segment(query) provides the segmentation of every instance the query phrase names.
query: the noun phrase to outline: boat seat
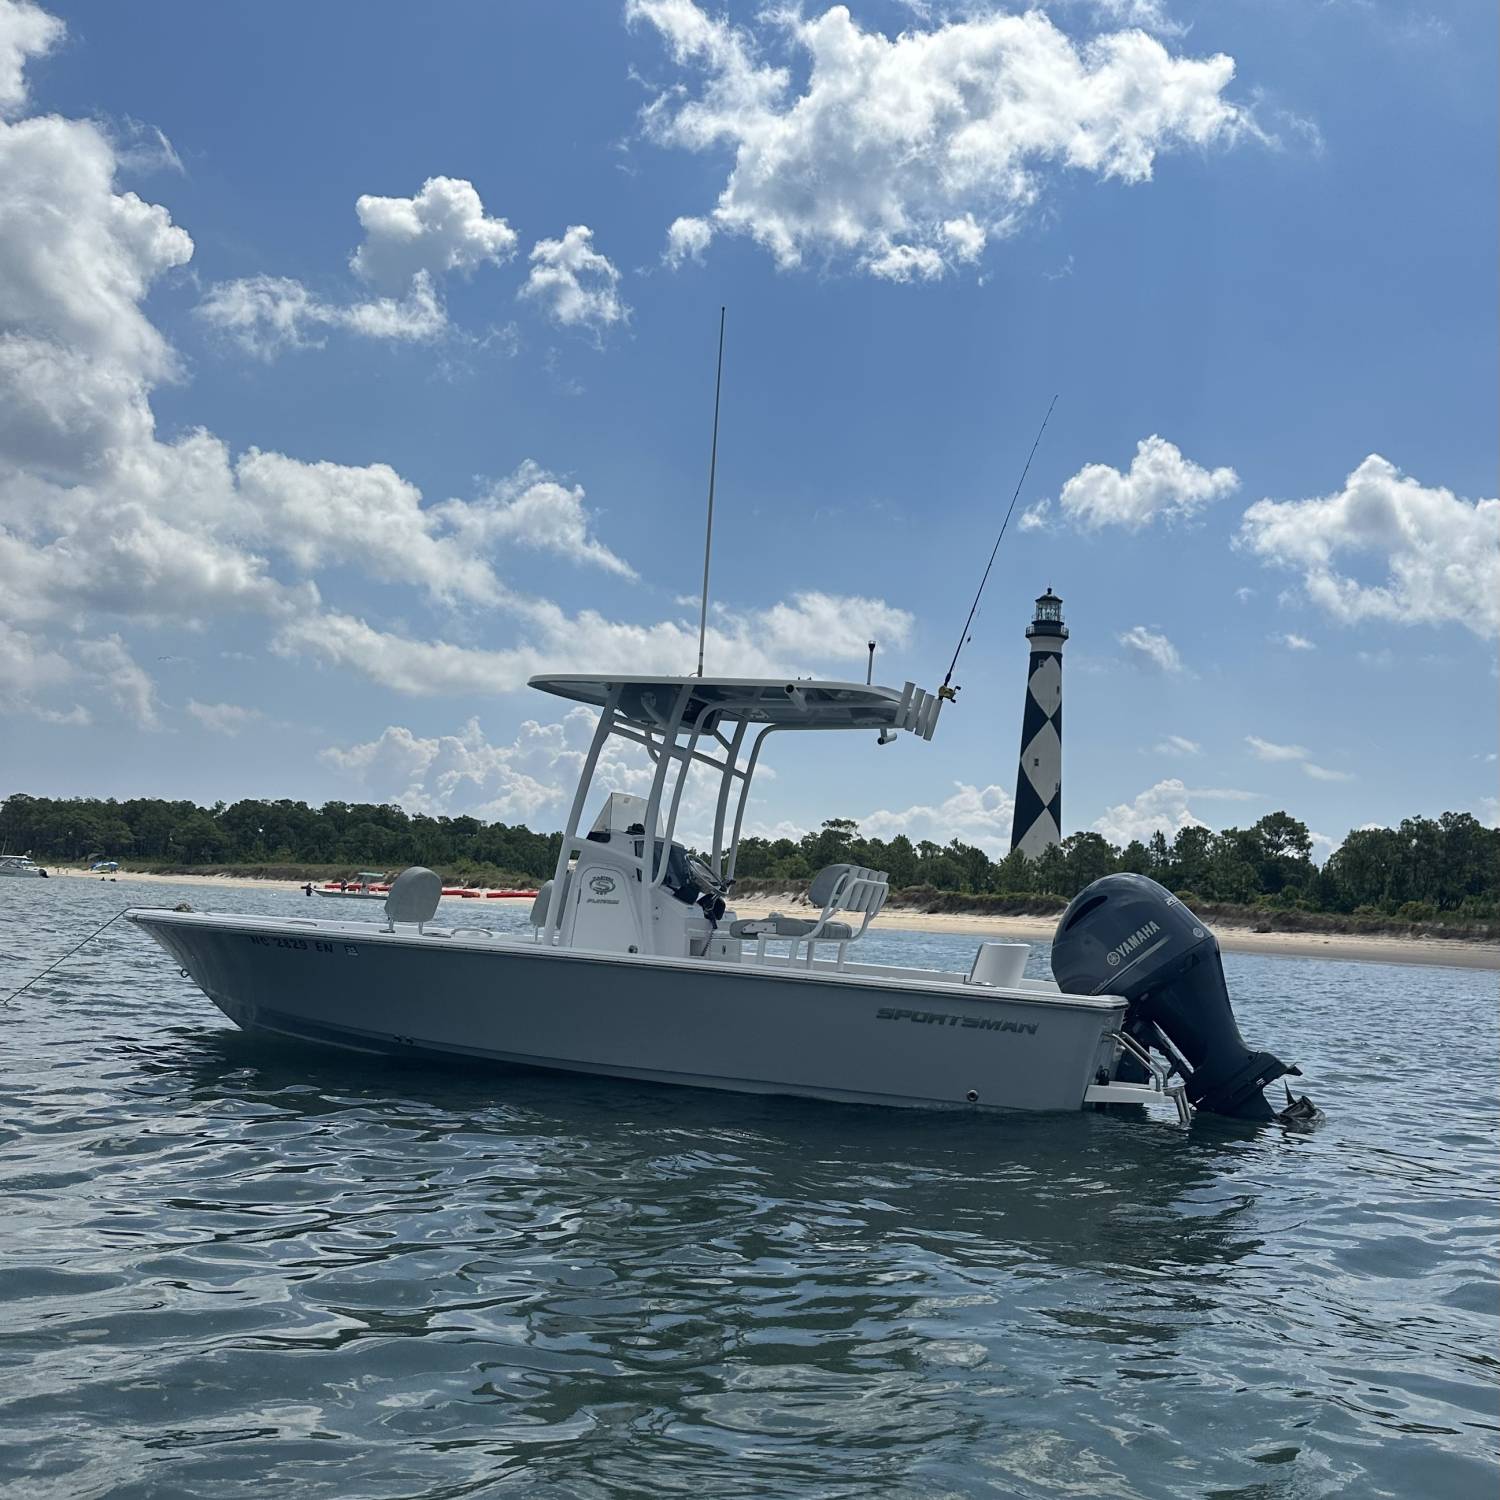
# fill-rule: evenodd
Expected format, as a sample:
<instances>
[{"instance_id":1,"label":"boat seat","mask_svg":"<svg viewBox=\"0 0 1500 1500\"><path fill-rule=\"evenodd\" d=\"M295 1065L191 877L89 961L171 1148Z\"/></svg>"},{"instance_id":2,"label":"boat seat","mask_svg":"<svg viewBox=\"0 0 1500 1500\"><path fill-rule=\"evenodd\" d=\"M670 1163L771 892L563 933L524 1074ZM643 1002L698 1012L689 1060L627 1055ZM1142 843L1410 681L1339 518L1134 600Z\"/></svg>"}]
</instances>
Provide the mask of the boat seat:
<instances>
[{"instance_id":1,"label":"boat seat","mask_svg":"<svg viewBox=\"0 0 1500 1500\"><path fill-rule=\"evenodd\" d=\"M531 925L539 930L545 926L547 919L548 907L555 880L549 878L539 888L531 906L529 917ZM572 881L572 868L564 874L562 891L561 908L565 909Z\"/></svg>"},{"instance_id":2,"label":"boat seat","mask_svg":"<svg viewBox=\"0 0 1500 1500\"><path fill-rule=\"evenodd\" d=\"M441 898L442 882L438 875L426 867L414 866L404 870L397 876L385 898L384 909L387 919L387 931L394 931L397 923L415 924L420 934L436 913Z\"/></svg>"},{"instance_id":3,"label":"boat seat","mask_svg":"<svg viewBox=\"0 0 1500 1500\"><path fill-rule=\"evenodd\" d=\"M554 885L554 879L548 879L539 888L531 906L529 916L530 923L535 927L540 927L545 924L552 890Z\"/></svg>"},{"instance_id":4,"label":"boat seat","mask_svg":"<svg viewBox=\"0 0 1500 1500\"><path fill-rule=\"evenodd\" d=\"M841 862L821 869L808 886L807 902L822 909L816 918L793 918L776 912L764 919L742 919L731 922L730 936L756 939L758 960L764 960L766 940L783 938L791 942L788 960L796 958L800 945L806 943L805 963L811 967L817 942L837 942L837 967L843 967L848 944L861 938L885 903L889 890L888 873ZM850 923L833 920L839 912L863 916L857 931Z\"/></svg>"},{"instance_id":5,"label":"boat seat","mask_svg":"<svg viewBox=\"0 0 1500 1500\"><path fill-rule=\"evenodd\" d=\"M762 936L785 938L802 938L812 935L819 925L814 919L788 917L776 911L764 918L735 920L730 927L730 935L739 938L758 938ZM852 927L845 922L830 921L823 924L817 935L828 940L851 941L854 936Z\"/></svg>"}]
</instances>

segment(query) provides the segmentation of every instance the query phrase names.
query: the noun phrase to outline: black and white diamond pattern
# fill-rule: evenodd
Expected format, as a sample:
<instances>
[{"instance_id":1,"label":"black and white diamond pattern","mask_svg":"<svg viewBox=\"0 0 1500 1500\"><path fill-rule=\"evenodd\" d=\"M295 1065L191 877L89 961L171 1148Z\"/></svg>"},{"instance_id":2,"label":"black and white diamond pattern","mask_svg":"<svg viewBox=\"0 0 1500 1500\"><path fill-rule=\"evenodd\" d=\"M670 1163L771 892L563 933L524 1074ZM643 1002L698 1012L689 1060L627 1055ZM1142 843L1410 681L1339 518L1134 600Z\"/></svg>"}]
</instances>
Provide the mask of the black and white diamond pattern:
<instances>
[{"instance_id":1,"label":"black and white diamond pattern","mask_svg":"<svg viewBox=\"0 0 1500 1500\"><path fill-rule=\"evenodd\" d=\"M1062 658L1060 652L1044 650L1031 653L1013 824L1012 849L1019 848L1030 858L1036 858L1046 847L1061 842L1061 684Z\"/></svg>"}]
</instances>

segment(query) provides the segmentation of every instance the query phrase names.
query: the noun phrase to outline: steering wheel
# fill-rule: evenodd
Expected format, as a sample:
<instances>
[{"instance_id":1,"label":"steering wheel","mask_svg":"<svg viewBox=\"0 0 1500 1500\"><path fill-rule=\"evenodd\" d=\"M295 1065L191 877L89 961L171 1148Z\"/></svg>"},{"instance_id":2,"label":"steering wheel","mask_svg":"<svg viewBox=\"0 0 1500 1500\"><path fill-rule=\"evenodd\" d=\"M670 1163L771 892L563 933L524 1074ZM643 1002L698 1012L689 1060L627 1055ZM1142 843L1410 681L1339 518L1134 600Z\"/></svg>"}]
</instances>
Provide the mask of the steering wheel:
<instances>
[{"instance_id":1,"label":"steering wheel","mask_svg":"<svg viewBox=\"0 0 1500 1500\"><path fill-rule=\"evenodd\" d=\"M702 894L714 900L722 900L727 894L733 882L722 880L706 861L696 856L688 856L686 862L688 873L693 883Z\"/></svg>"}]
</instances>

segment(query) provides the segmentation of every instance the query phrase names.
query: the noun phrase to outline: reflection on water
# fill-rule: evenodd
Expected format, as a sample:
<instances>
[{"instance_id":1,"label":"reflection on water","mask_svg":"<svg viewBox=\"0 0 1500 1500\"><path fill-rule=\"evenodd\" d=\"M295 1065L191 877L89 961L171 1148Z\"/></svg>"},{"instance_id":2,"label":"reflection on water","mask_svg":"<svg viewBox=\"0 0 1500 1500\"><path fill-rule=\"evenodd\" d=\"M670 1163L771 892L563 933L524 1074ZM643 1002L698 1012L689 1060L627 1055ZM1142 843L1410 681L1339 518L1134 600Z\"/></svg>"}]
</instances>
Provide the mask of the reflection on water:
<instances>
[{"instance_id":1,"label":"reflection on water","mask_svg":"<svg viewBox=\"0 0 1500 1500\"><path fill-rule=\"evenodd\" d=\"M344 1058L236 1034L140 933L119 926L0 1016L0 1180L8 1215L0 1247L0 1472L26 1496L329 1495L1143 1496L1490 1495L1497 1435L1494 980L1487 974L1230 956L1226 963L1246 1035L1302 1062L1328 1120L1310 1135L1099 1114L1017 1119L910 1114L498 1070ZM29 974L129 898L130 886L55 883L8 900L3 977ZM974 941L889 934L879 940L911 961L967 966ZM216 905L300 912L288 895L225 891Z\"/></svg>"}]
</instances>

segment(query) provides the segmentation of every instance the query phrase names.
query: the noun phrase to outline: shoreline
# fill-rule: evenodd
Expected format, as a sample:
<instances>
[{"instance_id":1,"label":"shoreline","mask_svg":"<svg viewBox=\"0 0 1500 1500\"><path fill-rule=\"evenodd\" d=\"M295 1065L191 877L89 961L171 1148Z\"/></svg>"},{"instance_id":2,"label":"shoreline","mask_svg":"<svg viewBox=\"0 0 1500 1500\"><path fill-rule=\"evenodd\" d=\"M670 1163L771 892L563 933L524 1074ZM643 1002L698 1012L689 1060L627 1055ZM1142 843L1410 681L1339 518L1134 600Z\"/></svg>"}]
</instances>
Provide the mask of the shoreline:
<instances>
[{"instance_id":1,"label":"shoreline","mask_svg":"<svg viewBox=\"0 0 1500 1500\"><path fill-rule=\"evenodd\" d=\"M1418 938L1332 933L1261 933L1222 923L1213 928L1223 951L1275 957L1392 963L1500 971L1500 945L1453 938ZM1056 922L1046 917L923 912L887 906L874 925L883 930L1032 942L1051 941ZM301 893L305 882L222 875L167 875L122 870L113 876L101 876L79 867L48 867L51 877L134 884L227 889L267 889ZM773 909L791 910L798 902L758 897L735 901L734 910L743 917L765 916Z\"/></svg>"}]
</instances>

